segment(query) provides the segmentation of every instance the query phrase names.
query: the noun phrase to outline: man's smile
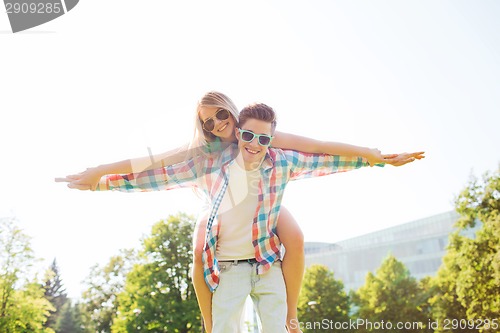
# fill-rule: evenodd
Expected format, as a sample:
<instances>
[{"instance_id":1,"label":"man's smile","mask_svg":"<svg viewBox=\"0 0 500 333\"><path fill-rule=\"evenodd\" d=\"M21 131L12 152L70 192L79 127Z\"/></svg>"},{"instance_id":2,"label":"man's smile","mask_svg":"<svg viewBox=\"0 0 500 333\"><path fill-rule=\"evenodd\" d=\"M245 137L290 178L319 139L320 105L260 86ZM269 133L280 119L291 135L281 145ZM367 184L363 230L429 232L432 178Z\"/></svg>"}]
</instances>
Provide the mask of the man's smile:
<instances>
[{"instance_id":1,"label":"man's smile","mask_svg":"<svg viewBox=\"0 0 500 333\"><path fill-rule=\"evenodd\" d=\"M248 147L245 147L245 150L251 154L257 154L261 152L258 150L254 150Z\"/></svg>"}]
</instances>

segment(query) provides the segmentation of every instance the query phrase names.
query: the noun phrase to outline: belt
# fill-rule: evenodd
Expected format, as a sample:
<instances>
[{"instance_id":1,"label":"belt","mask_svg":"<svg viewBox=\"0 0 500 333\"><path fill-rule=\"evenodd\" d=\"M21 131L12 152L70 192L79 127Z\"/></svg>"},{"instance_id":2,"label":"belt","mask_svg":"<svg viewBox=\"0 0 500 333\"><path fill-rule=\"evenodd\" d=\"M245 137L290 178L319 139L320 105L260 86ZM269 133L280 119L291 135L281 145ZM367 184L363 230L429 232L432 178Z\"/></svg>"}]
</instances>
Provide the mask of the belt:
<instances>
[{"instance_id":1,"label":"belt","mask_svg":"<svg viewBox=\"0 0 500 333\"><path fill-rule=\"evenodd\" d=\"M235 265L237 265L241 263L244 263L255 264L259 262L254 258L250 258L252 259L229 260L219 261L221 263L231 263Z\"/></svg>"}]
</instances>

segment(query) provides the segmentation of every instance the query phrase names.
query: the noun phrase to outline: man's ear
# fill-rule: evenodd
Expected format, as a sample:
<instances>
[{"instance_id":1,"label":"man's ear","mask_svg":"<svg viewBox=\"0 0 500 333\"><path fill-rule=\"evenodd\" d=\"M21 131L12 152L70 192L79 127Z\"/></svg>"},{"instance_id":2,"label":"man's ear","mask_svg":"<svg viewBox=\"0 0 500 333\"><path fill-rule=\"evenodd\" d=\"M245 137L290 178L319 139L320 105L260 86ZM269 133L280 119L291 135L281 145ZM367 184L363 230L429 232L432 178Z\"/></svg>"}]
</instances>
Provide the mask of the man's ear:
<instances>
[{"instance_id":1,"label":"man's ear","mask_svg":"<svg viewBox=\"0 0 500 333\"><path fill-rule=\"evenodd\" d=\"M234 132L235 130L235 136L238 142L240 138L239 128L235 126Z\"/></svg>"}]
</instances>

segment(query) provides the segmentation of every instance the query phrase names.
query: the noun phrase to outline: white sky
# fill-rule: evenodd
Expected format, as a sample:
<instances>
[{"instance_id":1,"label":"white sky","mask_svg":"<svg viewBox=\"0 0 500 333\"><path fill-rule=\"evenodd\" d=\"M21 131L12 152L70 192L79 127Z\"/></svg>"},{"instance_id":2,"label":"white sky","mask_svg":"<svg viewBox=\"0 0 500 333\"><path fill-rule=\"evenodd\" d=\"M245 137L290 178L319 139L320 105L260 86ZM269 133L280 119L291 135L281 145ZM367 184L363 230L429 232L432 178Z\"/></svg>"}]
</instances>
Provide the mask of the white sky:
<instances>
[{"instance_id":1,"label":"white sky","mask_svg":"<svg viewBox=\"0 0 500 333\"><path fill-rule=\"evenodd\" d=\"M466 184L470 175L496 169L500 161L500 143L498 132L500 121L500 2L496 1L264 1L111 1L84 1L63 17L23 33L11 34L7 14L0 14L0 148L2 179L0 190L0 216L16 216L25 232L31 236L36 256L44 259L47 267L56 256L70 297L80 296L81 282L95 263L103 264L122 248L138 247L140 238L150 233L150 227L162 218L180 211L196 214L200 205L190 190L135 194L79 192L52 181L56 177L74 173L95 165L147 154L147 145L156 153L175 147L190 140L195 103L204 92L213 89L227 93L240 108L256 100L273 106L279 115L278 130L323 139L379 148L385 153L426 150L426 159L401 168L374 168L291 183L283 201L301 225L307 241L334 242L453 209L453 199Z\"/></svg>"}]
</instances>

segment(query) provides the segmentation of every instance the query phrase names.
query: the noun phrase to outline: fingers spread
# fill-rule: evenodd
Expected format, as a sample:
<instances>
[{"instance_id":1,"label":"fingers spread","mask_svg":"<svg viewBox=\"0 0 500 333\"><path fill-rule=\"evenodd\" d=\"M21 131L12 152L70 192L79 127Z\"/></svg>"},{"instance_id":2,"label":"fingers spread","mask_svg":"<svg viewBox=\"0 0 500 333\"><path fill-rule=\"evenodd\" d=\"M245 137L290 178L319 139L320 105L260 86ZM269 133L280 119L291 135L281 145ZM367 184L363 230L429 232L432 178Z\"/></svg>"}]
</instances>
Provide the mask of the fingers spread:
<instances>
[{"instance_id":1,"label":"fingers spread","mask_svg":"<svg viewBox=\"0 0 500 333\"><path fill-rule=\"evenodd\" d=\"M419 159L424 158L425 158L424 153L425 152L414 152L416 153L408 154L411 156Z\"/></svg>"},{"instance_id":2,"label":"fingers spread","mask_svg":"<svg viewBox=\"0 0 500 333\"><path fill-rule=\"evenodd\" d=\"M90 185L86 184L77 184L73 182L71 184L70 182L67 186L72 189L85 190L90 190Z\"/></svg>"},{"instance_id":3,"label":"fingers spread","mask_svg":"<svg viewBox=\"0 0 500 333\"><path fill-rule=\"evenodd\" d=\"M59 178L55 178L54 181L57 182L70 182L73 180L66 177L57 177Z\"/></svg>"}]
</instances>

